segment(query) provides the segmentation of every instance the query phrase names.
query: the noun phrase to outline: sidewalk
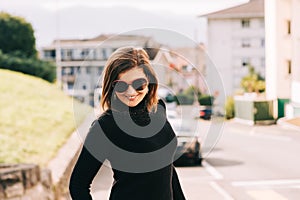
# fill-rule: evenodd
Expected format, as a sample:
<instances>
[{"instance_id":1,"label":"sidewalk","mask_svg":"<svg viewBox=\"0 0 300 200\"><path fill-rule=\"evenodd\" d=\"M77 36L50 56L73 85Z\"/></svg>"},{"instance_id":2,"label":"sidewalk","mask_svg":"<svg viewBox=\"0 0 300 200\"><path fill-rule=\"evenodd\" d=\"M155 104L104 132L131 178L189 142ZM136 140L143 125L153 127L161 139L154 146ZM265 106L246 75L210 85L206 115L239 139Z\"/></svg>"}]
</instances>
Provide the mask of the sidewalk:
<instances>
[{"instance_id":1,"label":"sidewalk","mask_svg":"<svg viewBox=\"0 0 300 200\"><path fill-rule=\"evenodd\" d=\"M284 128L288 128L300 131L300 117L296 117L294 118L289 119L285 118L280 118L277 122L278 125L284 127Z\"/></svg>"}]
</instances>

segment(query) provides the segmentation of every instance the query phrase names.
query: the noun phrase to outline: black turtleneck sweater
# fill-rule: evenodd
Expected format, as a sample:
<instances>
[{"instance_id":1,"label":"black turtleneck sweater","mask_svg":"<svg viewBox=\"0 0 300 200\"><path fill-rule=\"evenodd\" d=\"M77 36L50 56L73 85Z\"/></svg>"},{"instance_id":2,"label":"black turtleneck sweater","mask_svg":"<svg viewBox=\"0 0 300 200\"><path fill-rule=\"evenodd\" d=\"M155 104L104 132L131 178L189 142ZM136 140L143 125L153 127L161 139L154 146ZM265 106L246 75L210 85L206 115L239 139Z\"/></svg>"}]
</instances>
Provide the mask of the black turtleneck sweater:
<instances>
[{"instance_id":1,"label":"black turtleneck sweater","mask_svg":"<svg viewBox=\"0 0 300 200\"><path fill-rule=\"evenodd\" d=\"M166 118L165 106L164 102L160 99L157 111L153 113L149 113L146 108L144 101L134 107L127 108L123 103L116 104L112 110L108 110L101 115L98 119L94 121L85 140L84 145L72 173L69 187L71 196L73 200L88 200L92 199L90 192L90 185L105 159L109 160L112 166L114 181L109 200L184 200L185 198L180 185L178 177L172 162L177 143L177 140L173 130Z\"/></svg>"}]
</instances>

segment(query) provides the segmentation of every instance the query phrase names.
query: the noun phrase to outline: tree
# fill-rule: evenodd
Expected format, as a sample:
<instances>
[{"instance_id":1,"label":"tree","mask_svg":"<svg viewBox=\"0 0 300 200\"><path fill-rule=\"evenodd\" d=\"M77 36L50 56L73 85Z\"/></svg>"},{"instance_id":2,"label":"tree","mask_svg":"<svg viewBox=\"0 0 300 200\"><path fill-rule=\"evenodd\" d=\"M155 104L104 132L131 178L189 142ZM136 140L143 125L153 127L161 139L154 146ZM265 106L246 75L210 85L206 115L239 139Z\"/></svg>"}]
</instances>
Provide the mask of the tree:
<instances>
[{"instance_id":1,"label":"tree","mask_svg":"<svg viewBox=\"0 0 300 200\"><path fill-rule=\"evenodd\" d=\"M36 57L37 53L35 43L34 31L30 23L27 22L24 18L10 15L10 14L4 12L0 12L0 48L4 54L11 54L23 57Z\"/></svg>"},{"instance_id":2,"label":"tree","mask_svg":"<svg viewBox=\"0 0 300 200\"><path fill-rule=\"evenodd\" d=\"M254 67L249 65L248 68L249 72L248 73L245 77L242 78L241 82L241 86L244 90L246 92L258 92L256 93L264 92L265 90L265 82L263 78L260 74L255 71Z\"/></svg>"},{"instance_id":3,"label":"tree","mask_svg":"<svg viewBox=\"0 0 300 200\"><path fill-rule=\"evenodd\" d=\"M0 68L5 69L16 71L35 76L46 80L50 82L54 82L56 77L56 72L54 63L49 62L37 59L38 58L33 57L29 58L25 58L14 56L10 54L3 54L0 49Z\"/></svg>"}]
</instances>

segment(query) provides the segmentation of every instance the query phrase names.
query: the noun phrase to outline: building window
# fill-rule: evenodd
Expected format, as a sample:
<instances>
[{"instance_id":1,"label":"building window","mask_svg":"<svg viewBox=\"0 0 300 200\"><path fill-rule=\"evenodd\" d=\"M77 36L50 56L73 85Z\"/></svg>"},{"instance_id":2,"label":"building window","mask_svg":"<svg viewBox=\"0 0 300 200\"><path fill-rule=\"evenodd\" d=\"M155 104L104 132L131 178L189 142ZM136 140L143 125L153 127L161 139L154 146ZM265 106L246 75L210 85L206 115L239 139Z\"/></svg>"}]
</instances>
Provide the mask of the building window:
<instances>
[{"instance_id":1,"label":"building window","mask_svg":"<svg viewBox=\"0 0 300 200\"><path fill-rule=\"evenodd\" d=\"M56 54L55 50L47 50L45 51L44 52L44 57L46 58L50 58L54 59L56 55Z\"/></svg>"},{"instance_id":2,"label":"building window","mask_svg":"<svg viewBox=\"0 0 300 200\"><path fill-rule=\"evenodd\" d=\"M265 27L265 24L264 19L261 19L260 22L260 27L263 28Z\"/></svg>"},{"instance_id":3,"label":"building window","mask_svg":"<svg viewBox=\"0 0 300 200\"><path fill-rule=\"evenodd\" d=\"M265 47L265 39L263 37L261 40L261 47Z\"/></svg>"},{"instance_id":4,"label":"building window","mask_svg":"<svg viewBox=\"0 0 300 200\"><path fill-rule=\"evenodd\" d=\"M103 60L104 59L105 61L108 57L106 49L102 49Z\"/></svg>"},{"instance_id":5,"label":"building window","mask_svg":"<svg viewBox=\"0 0 300 200\"><path fill-rule=\"evenodd\" d=\"M287 70L289 76L292 72L292 65L291 60L287 60Z\"/></svg>"},{"instance_id":6,"label":"building window","mask_svg":"<svg viewBox=\"0 0 300 200\"><path fill-rule=\"evenodd\" d=\"M288 19L286 23L287 29L287 34L290 35L291 33L291 21L289 20Z\"/></svg>"},{"instance_id":7,"label":"building window","mask_svg":"<svg viewBox=\"0 0 300 200\"><path fill-rule=\"evenodd\" d=\"M265 58L264 57L260 59L261 65L261 67L265 67Z\"/></svg>"},{"instance_id":8,"label":"building window","mask_svg":"<svg viewBox=\"0 0 300 200\"><path fill-rule=\"evenodd\" d=\"M73 83L69 83L68 81L67 86L69 90L72 90L74 88L74 84Z\"/></svg>"},{"instance_id":9,"label":"building window","mask_svg":"<svg viewBox=\"0 0 300 200\"><path fill-rule=\"evenodd\" d=\"M249 28L250 26L250 20L248 19L243 19L242 21L241 19L241 24L242 28Z\"/></svg>"},{"instance_id":10,"label":"building window","mask_svg":"<svg viewBox=\"0 0 300 200\"><path fill-rule=\"evenodd\" d=\"M242 58L242 66L245 67L249 66L250 64L250 58Z\"/></svg>"},{"instance_id":11,"label":"building window","mask_svg":"<svg viewBox=\"0 0 300 200\"><path fill-rule=\"evenodd\" d=\"M98 67L98 75L101 75L102 72L104 67L103 66L99 66L101 67Z\"/></svg>"},{"instance_id":12,"label":"building window","mask_svg":"<svg viewBox=\"0 0 300 200\"><path fill-rule=\"evenodd\" d=\"M79 65L77 68L76 66L77 72L77 74L80 74L81 73L81 69Z\"/></svg>"},{"instance_id":13,"label":"building window","mask_svg":"<svg viewBox=\"0 0 300 200\"><path fill-rule=\"evenodd\" d=\"M89 49L83 49L81 52L81 57L82 59L86 59L89 55L89 51L90 53Z\"/></svg>"},{"instance_id":14,"label":"building window","mask_svg":"<svg viewBox=\"0 0 300 200\"><path fill-rule=\"evenodd\" d=\"M91 71L90 67L86 67L86 74L90 74L91 72Z\"/></svg>"},{"instance_id":15,"label":"building window","mask_svg":"<svg viewBox=\"0 0 300 200\"><path fill-rule=\"evenodd\" d=\"M241 43L242 48L247 48L251 47L251 44L250 39L242 39L242 45Z\"/></svg>"}]
</instances>

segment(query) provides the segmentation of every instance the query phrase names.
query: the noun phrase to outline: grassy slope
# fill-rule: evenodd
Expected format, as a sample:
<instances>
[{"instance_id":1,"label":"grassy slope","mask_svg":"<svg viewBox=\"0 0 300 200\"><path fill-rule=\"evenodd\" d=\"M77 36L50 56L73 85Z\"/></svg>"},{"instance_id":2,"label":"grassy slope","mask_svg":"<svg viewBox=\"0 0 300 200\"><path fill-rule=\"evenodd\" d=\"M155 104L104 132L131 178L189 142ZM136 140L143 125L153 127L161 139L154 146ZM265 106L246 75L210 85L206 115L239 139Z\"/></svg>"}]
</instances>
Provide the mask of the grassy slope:
<instances>
[{"instance_id":1,"label":"grassy slope","mask_svg":"<svg viewBox=\"0 0 300 200\"><path fill-rule=\"evenodd\" d=\"M0 163L18 163L22 162L31 163L37 163L44 166L54 155L75 129L73 102L72 98L68 97L54 85L47 82L41 79L15 72L0 69ZM80 115L76 113L76 121L83 120L87 113L93 110L89 107L74 101L77 110L83 111Z\"/></svg>"}]
</instances>

